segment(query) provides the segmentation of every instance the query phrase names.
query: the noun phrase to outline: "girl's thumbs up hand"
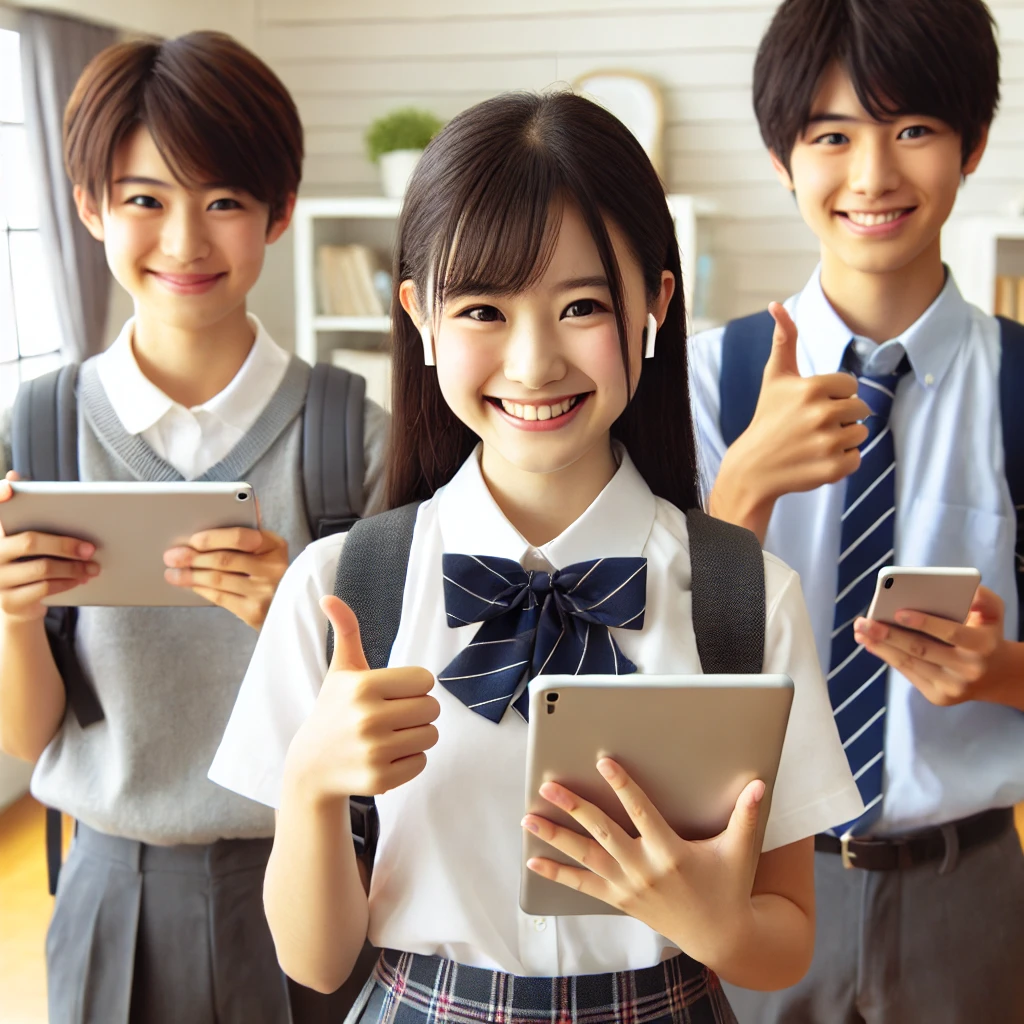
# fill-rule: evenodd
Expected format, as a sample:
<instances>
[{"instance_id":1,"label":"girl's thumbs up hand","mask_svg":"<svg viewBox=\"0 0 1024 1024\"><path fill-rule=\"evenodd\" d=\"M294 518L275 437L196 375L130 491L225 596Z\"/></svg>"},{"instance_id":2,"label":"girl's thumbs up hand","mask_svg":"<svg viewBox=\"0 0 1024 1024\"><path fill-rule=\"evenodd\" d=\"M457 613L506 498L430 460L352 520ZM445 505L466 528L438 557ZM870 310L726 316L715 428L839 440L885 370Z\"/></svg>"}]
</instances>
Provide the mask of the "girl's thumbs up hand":
<instances>
[{"instance_id":1,"label":"girl's thumbs up hand","mask_svg":"<svg viewBox=\"0 0 1024 1024\"><path fill-rule=\"evenodd\" d=\"M336 596L322 598L321 607L333 627L335 639L332 659L312 713L297 732L288 750L285 771L313 800L331 802L354 795L374 796L398 787L418 775L426 765L426 751L435 745L439 736L433 723L441 712L439 702L429 694L435 679L426 669L413 667L370 670L361 645L358 622L352 610Z\"/></svg>"},{"instance_id":2,"label":"girl's thumbs up hand","mask_svg":"<svg viewBox=\"0 0 1024 1024\"><path fill-rule=\"evenodd\" d=\"M354 613L345 603L335 596L326 596L320 602L321 608L329 620L334 636L334 646L329 672L355 671L360 672L369 672L370 668L362 648L359 625Z\"/></svg>"}]
</instances>

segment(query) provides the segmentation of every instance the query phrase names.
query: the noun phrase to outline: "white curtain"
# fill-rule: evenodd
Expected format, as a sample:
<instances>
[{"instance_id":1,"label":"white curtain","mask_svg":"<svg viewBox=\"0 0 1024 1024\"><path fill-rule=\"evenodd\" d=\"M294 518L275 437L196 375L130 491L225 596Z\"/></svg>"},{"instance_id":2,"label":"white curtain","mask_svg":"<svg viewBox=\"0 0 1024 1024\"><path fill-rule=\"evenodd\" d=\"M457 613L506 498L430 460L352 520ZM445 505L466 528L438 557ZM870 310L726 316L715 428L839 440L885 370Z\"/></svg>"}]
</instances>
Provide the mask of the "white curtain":
<instances>
[{"instance_id":1,"label":"white curtain","mask_svg":"<svg viewBox=\"0 0 1024 1024\"><path fill-rule=\"evenodd\" d=\"M39 184L40 234L52 281L62 338L62 355L68 361L82 361L102 348L111 284L102 245L93 239L78 218L63 163L62 130L64 110L79 75L91 58L118 39L116 31L71 18L35 11L23 11L19 20L26 130L33 171Z\"/></svg>"}]
</instances>

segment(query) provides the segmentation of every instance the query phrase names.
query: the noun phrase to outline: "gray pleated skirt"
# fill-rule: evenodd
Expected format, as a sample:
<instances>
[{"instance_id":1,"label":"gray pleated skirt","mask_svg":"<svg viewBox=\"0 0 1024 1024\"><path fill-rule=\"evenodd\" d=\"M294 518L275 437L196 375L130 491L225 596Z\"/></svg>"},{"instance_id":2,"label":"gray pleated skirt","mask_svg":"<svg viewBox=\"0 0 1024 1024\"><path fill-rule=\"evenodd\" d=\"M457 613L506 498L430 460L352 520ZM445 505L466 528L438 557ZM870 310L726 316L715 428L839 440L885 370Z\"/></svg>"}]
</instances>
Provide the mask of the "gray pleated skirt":
<instances>
[{"instance_id":1,"label":"gray pleated skirt","mask_svg":"<svg viewBox=\"0 0 1024 1024\"><path fill-rule=\"evenodd\" d=\"M279 967L263 909L262 886L272 843L271 839L223 840L207 845L159 847L111 836L80 826L61 876L46 944L50 1024L302 1024L342 1020L354 997L344 990L328 998L290 984Z\"/></svg>"}]
</instances>

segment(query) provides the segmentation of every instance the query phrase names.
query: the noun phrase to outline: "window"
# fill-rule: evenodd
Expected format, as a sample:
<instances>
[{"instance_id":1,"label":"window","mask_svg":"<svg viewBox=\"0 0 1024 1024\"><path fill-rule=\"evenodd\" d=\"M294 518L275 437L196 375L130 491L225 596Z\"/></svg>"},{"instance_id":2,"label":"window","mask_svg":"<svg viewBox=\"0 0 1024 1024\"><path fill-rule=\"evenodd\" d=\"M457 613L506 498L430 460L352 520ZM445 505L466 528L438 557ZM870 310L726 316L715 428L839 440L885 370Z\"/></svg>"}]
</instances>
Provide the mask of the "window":
<instances>
[{"instance_id":1,"label":"window","mask_svg":"<svg viewBox=\"0 0 1024 1024\"><path fill-rule=\"evenodd\" d=\"M40 236L36 182L30 168L24 113L18 33L0 27L0 410L10 405L20 382L59 365L61 335Z\"/></svg>"}]
</instances>

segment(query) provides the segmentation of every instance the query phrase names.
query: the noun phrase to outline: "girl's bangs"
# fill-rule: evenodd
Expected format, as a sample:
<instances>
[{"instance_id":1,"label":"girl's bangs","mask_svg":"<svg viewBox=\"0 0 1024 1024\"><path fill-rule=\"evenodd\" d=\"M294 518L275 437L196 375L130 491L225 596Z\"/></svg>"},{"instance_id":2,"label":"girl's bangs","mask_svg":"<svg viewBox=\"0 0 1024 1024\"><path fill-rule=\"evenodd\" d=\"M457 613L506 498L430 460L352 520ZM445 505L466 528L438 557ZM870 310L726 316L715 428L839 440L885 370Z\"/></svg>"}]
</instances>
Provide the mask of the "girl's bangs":
<instances>
[{"instance_id":1,"label":"girl's bangs","mask_svg":"<svg viewBox=\"0 0 1024 1024\"><path fill-rule=\"evenodd\" d=\"M565 195L551 168L535 158L522 167L507 159L447 206L451 212L441 227L430 262L430 281L434 283L433 304L435 311L441 311L445 302L470 294L512 295L523 292L543 276L554 253Z\"/></svg>"}]
</instances>

